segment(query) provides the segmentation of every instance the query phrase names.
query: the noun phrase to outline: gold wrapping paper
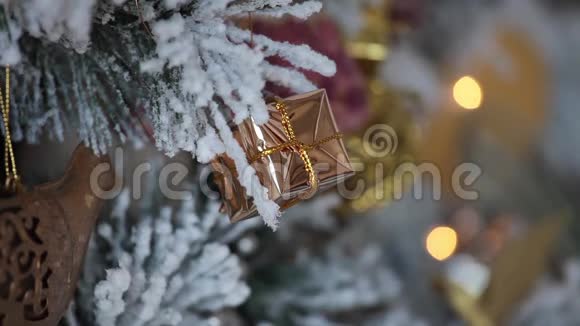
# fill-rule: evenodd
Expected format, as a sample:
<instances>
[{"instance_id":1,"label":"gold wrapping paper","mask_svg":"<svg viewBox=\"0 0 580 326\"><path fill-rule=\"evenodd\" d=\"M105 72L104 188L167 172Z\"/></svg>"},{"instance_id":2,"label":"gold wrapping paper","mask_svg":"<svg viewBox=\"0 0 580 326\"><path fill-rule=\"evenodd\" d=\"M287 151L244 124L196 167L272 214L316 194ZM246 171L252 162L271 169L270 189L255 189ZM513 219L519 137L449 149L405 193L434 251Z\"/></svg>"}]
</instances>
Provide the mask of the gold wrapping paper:
<instances>
[{"instance_id":1,"label":"gold wrapping paper","mask_svg":"<svg viewBox=\"0 0 580 326\"><path fill-rule=\"evenodd\" d=\"M233 128L234 136L245 152L248 160L255 170L262 185L268 189L269 198L277 203L284 210L299 202L304 196L309 197L310 188L309 177L304 161L300 156L300 145L289 146L284 150L274 152L268 155L259 155L268 149L289 143L287 132L284 128L282 120L283 116L274 102L268 105L270 119L265 125L257 125L251 117ZM313 148L308 148L307 153L318 180L318 191L328 189L354 174L346 149L341 139L333 136L339 134L325 90L319 90L294 96L282 100L297 142ZM223 210L229 215L232 222L238 221L256 216L258 212L238 180L240 172L236 170L233 160L224 154L217 157L211 164L215 174L215 180L223 199Z\"/></svg>"}]
</instances>

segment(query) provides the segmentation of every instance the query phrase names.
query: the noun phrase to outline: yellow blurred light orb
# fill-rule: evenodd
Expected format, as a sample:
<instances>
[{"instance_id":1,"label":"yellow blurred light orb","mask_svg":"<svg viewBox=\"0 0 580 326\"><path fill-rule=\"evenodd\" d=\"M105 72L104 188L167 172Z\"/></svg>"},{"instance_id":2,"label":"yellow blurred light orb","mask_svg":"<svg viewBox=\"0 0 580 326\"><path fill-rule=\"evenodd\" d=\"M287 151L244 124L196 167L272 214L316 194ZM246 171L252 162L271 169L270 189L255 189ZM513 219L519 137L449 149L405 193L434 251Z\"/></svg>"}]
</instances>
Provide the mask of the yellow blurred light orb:
<instances>
[{"instance_id":1,"label":"yellow blurred light orb","mask_svg":"<svg viewBox=\"0 0 580 326\"><path fill-rule=\"evenodd\" d=\"M457 233L451 227L438 226L431 230L427 236L426 241L426 248L429 254L434 258L440 261L442 261L452 256L455 251L457 247L458 241Z\"/></svg>"},{"instance_id":2,"label":"yellow blurred light orb","mask_svg":"<svg viewBox=\"0 0 580 326\"><path fill-rule=\"evenodd\" d=\"M469 76L464 76L458 80L455 84L453 88L453 95L454 99L461 107L465 109L470 110L476 109L480 107L483 100L483 94L482 89L479 83L473 77Z\"/></svg>"}]
</instances>

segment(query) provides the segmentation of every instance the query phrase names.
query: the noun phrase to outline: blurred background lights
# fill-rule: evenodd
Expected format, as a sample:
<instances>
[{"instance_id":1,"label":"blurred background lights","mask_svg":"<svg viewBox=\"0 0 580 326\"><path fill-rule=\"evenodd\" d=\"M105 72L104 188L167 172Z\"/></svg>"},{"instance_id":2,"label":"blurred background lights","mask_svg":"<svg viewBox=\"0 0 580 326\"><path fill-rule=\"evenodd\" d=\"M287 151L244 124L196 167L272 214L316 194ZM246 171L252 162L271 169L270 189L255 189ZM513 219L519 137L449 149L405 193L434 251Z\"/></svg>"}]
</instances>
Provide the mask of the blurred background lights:
<instances>
[{"instance_id":1,"label":"blurred background lights","mask_svg":"<svg viewBox=\"0 0 580 326\"><path fill-rule=\"evenodd\" d=\"M453 98L462 108L470 110L476 109L480 107L483 99L483 93L481 87L477 81L473 77L469 76L464 76L458 80L455 84L453 88Z\"/></svg>"},{"instance_id":2,"label":"blurred background lights","mask_svg":"<svg viewBox=\"0 0 580 326\"><path fill-rule=\"evenodd\" d=\"M426 241L426 248L428 253L434 258L440 261L444 260L450 257L456 250L458 241L457 234L452 228L443 226L439 226L432 229L427 236Z\"/></svg>"}]
</instances>

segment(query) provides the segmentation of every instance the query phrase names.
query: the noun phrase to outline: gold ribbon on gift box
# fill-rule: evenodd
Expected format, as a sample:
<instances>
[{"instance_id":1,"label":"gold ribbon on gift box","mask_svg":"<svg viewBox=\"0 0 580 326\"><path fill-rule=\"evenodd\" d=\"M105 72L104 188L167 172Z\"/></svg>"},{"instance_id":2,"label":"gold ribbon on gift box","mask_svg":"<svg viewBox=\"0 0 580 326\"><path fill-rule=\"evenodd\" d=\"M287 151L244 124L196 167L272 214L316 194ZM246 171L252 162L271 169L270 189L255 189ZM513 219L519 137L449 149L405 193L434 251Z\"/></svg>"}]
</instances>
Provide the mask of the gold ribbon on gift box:
<instances>
[{"instance_id":1,"label":"gold ribbon on gift box","mask_svg":"<svg viewBox=\"0 0 580 326\"><path fill-rule=\"evenodd\" d=\"M250 159L250 162L253 163L265 157L281 151L287 150L296 151L299 155L304 164L307 174L308 172L310 189L298 198L300 199L307 199L313 196L318 190L319 181L313 166L308 152L325 143L342 138L342 134L340 132L317 141L311 144L306 144L298 140L296 136L288 114L286 105L282 99L277 99L275 107L282 117L282 124L284 132L288 139L288 141L279 145L267 148L261 151ZM284 206L292 207L292 202Z\"/></svg>"}]
</instances>

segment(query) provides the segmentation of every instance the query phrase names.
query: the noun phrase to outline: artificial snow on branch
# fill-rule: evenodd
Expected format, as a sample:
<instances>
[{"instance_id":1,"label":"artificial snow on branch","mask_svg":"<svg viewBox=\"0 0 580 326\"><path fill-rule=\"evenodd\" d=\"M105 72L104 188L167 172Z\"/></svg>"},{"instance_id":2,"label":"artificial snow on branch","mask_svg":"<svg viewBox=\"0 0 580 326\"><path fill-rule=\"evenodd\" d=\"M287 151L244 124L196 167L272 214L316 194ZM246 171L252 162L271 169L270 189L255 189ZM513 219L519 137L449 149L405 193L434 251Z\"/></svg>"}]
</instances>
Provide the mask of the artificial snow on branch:
<instances>
[{"instance_id":1,"label":"artificial snow on branch","mask_svg":"<svg viewBox=\"0 0 580 326\"><path fill-rule=\"evenodd\" d=\"M353 257L343 253L344 249L334 246L329 246L329 250L323 258L306 255L299 256L298 261L290 266L282 266L278 269L269 272L277 276L271 279L281 280L276 284L266 283L256 280L255 289L259 289L253 296L249 304L263 320L278 324L284 321L291 325L338 325L343 323L333 322L332 317L342 312L362 310L390 304L398 300L401 293L401 283L394 273L381 261L381 251L374 247L368 247Z\"/></svg>"},{"instance_id":2,"label":"artificial snow on branch","mask_svg":"<svg viewBox=\"0 0 580 326\"><path fill-rule=\"evenodd\" d=\"M129 214L130 194L125 190L116 201L115 206L107 222L99 226L97 240L87 254L87 262L74 309L67 317L69 325L128 326L145 326L162 325L189 326L194 319L197 325L215 325L214 314L222 309L239 305L249 296L249 288L241 279L242 271L238 257L231 253L226 243L220 241L219 235L228 234L223 223L227 221L218 211L217 205L210 201L202 211L190 200L180 203L178 207L161 207L157 214L152 214L148 208L137 219ZM106 275L102 275L102 268L108 268Z\"/></svg>"},{"instance_id":3,"label":"artificial snow on branch","mask_svg":"<svg viewBox=\"0 0 580 326\"><path fill-rule=\"evenodd\" d=\"M222 129L231 127L228 123L239 123L250 116L259 124L266 122L268 115L262 92L267 81L286 86L297 92L309 91L316 88L299 70L312 70L328 77L336 72L335 63L306 46L274 41L238 27L237 23L251 13L278 19L287 14L304 20L321 9L320 1L262 0L139 0L133 1L111 0L44 0L16 1L2 0L0 10L0 64L15 63L12 93L14 108L11 112L15 140L37 142L44 133L61 141L71 132L77 132L83 142L99 153L104 153L116 140L141 142L142 136L151 134L158 148L169 156L184 150L206 162L216 155L228 150ZM257 185L247 189L248 195L253 196L267 224L275 226L278 213L277 206L263 195L263 187ZM227 122L217 127L208 116L216 117L211 105L217 105ZM267 59L276 56L292 64L293 68L282 68L268 63ZM247 175L255 174L249 165Z\"/></svg>"},{"instance_id":4,"label":"artificial snow on branch","mask_svg":"<svg viewBox=\"0 0 580 326\"><path fill-rule=\"evenodd\" d=\"M98 152L104 152L112 142L111 128L125 138L132 138L140 128L134 117L143 110L152 122L158 147L171 156L182 149L195 154L198 140L209 132L206 124L198 120L197 111L207 108L210 102L219 102L223 109L231 112L233 120L238 123L251 115L259 122L264 122L267 117L262 91L267 79L288 86L297 91L313 90L314 86L297 70L277 70L280 75L264 60L268 57L278 55L288 60L297 68L313 70L329 76L336 71L334 63L305 46L278 42L256 35L253 47L249 45L250 32L241 30L234 25L244 14L253 12L272 17L291 15L303 19L320 10L321 4L315 0L296 4L286 0L240 1L224 0L172 1L140 0L135 2L96 0L72 1L68 0L12 2L5 0L2 4L3 21L0 25L0 45L2 64L21 62L15 74L13 96L15 100L14 121L20 121L23 131L17 127L16 139L26 138L29 142L36 142L45 128L55 138L62 140L66 131L78 128L80 137ZM143 20L147 20L154 35L152 39ZM21 47L14 47L18 40Z\"/></svg>"}]
</instances>

